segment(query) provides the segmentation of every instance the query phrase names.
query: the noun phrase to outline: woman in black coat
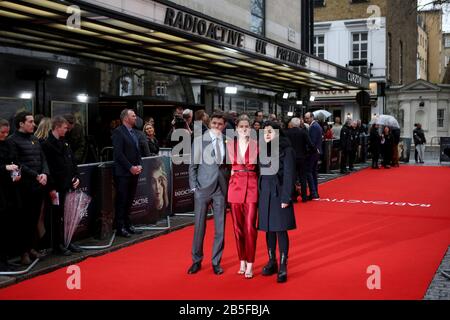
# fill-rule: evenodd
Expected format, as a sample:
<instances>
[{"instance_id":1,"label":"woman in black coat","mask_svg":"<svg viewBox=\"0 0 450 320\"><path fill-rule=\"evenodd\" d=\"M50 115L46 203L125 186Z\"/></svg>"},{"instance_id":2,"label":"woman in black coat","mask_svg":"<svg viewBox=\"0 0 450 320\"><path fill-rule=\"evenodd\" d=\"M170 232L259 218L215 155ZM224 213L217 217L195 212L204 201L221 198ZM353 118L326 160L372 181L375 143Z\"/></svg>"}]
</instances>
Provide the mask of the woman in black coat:
<instances>
[{"instance_id":1,"label":"woman in black coat","mask_svg":"<svg viewBox=\"0 0 450 320\"><path fill-rule=\"evenodd\" d=\"M159 145L158 141L155 136L155 130L153 125L149 123L148 123L144 125L144 129L143 130L146 136L149 149L151 157L159 154Z\"/></svg>"},{"instance_id":2,"label":"woman in black coat","mask_svg":"<svg viewBox=\"0 0 450 320\"><path fill-rule=\"evenodd\" d=\"M267 165L263 158L260 165L261 175L259 179L259 199L258 203L259 225L259 229L265 231L269 257L269 261L263 269L262 274L268 276L278 272L277 281L278 282L285 282L287 279L287 262L289 246L288 230L296 229L296 225L294 211L292 204L294 191L296 174L295 169L295 152L290 143L277 123L267 121L264 125L264 138L266 145L259 146L262 148L266 147L267 153L271 160ZM280 255L280 267L278 271L278 266L276 258L276 250L277 238L278 240ZM279 147L274 150L270 149L276 146L275 142L279 142Z\"/></svg>"},{"instance_id":3,"label":"woman in black coat","mask_svg":"<svg viewBox=\"0 0 450 320\"><path fill-rule=\"evenodd\" d=\"M370 141L370 150L372 157L372 168L375 169L379 169L378 164L381 145L381 137L378 130L379 129L379 125L375 124L373 124L370 130L369 143Z\"/></svg>"},{"instance_id":4,"label":"woman in black coat","mask_svg":"<svg viewBox=\"0 0 450 320\"><path fill-rule=\"evenodd\" d=\"M19 194L16 183L21 178L17 159L13 153L10 144L6 139L9 133L10 127L8 121L0 118L0 271L6 271L9 269L7 263L7 256L11 248L7 246L8 241L11 242L10 233L9 231L14 229L13 222L13 214L17 214L20 205Z\"/></svg>"},{"instance_id":5,"label":"woman in black coat","mask_svg":"<svg viewBox=\"0 0 450 320\"><path fill-rule=\"evenodd\" d=\"M392 152L393 140L393 136L389 127L385 126L383 130L383 133L381 137L381 146L383 158L382 166L383 164L384 168L388 169L390 168L390 164L392 160Z\"/></svg>"}]
</instances>

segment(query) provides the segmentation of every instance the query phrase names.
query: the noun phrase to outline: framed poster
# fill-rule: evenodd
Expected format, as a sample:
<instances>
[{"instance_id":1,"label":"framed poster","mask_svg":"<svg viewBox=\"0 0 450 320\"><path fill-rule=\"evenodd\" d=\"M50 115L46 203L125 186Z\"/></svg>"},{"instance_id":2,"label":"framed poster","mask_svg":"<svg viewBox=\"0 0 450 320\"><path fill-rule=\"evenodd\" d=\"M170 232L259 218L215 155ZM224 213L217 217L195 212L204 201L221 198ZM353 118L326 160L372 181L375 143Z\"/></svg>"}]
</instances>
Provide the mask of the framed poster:
<instances>
[{"instance_id":1,"label":"framed poster","mask_svg":"<svg viewBox=\"0 0 450 320\"><path fill-rule=\"evenodd\" d=\"M6 97L0 97L0 118L4 119L9 121L11 128L14 128L14 118L17 113L23 111L27 111L33 113L33 99L26 99Z\"/></svg>"},{"instance_id":2,"label":"framed poster","mask_svg":"<svg viewBox=\"0 0 450 320\"><path fill-rule=\"evenodd\" d=\"M51 117L58 116L56 115L63 116L67 114L72 114L75 119L75 123L80 125L83 129L85 135L88 135L88 120L87 103L72 102L62 101L51 101Z\"/></svg>"}]
</instances>

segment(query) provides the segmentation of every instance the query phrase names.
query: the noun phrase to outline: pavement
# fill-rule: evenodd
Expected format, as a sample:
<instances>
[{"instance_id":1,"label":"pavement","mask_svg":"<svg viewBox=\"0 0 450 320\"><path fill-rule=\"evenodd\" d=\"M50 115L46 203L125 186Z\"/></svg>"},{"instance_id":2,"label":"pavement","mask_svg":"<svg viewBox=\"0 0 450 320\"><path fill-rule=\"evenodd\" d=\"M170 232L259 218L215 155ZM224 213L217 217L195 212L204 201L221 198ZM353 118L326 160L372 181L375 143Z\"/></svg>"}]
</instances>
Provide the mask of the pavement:
<instances>
[{"instance_id":1,"label":"pavement","mask_svg":"<svg viewBox=\"0 0 450 320\"><path fill-rule=\"evenodd\" d=\"M38 262L28 273L22 275L8 276L0 276L0 288L8 286L52 271L78 263L89 257L93 257L103 255L137 243L142 241L146 241L159 236L170 232L174 232L182 228L193 225L194 221L193 216L175 215L170 218L170 227L162 230L149 230L140 235L134 235L130 238L115 238L111 246L102 249L86 250L80 253L75 253L67 257L49 254ZM450 246L444 257L440 265L423 298L425 300L450 300ZM438 158L439 154L433 151L425 152L425 164L416 164L414 160L414 152L411 153L410 162L402 165L425 166L450 166L450 163L440 163ZM323 174L319 174L319 183L323 183L343 176L339 170L333 170L329 173ZM76 244L83 245L92 245L103 246L108 245L111 239L97 240L99 239L90 238ZM355 164L355 170L352 174L368 167L372 164L369 162L363 163ZM161 220L153 227L163 228L168 225L166 220Z\"/></svg>"}]
</instances>

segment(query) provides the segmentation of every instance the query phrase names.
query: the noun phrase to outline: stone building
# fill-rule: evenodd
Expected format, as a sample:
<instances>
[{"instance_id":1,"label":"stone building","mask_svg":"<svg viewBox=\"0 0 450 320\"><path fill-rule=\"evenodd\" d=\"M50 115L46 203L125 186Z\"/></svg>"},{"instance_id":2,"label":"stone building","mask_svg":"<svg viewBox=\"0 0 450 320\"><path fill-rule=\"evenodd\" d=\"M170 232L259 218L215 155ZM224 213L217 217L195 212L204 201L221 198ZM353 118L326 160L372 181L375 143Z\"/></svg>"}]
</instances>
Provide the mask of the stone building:
<instances>
[{"instance_id":1,"label":"stone building","mask_svg":"<svg viewBox=\"0 0 450 320\"><path fill-rule=\"evenodd\" d=\"M340 99L339 95L331 100L320 98L315 101L316 108L326 108L336 116L360 119L367 124L375 114L386 113L385 88L394 85L400 85L414 81L417 76L417 36L418 32L416 4L416 0L396 1L379 0L361 1L335 0L331 1L315 1L314 20L315 18L314 31L315 54L321 57L342 65L346 65L356 71L371 77L371 88L376 88L376 96L371 99L369 105L359 106L353 97L348 97L348 93L344 94L345 99Z\"/></svg>"},{"instance_id":2,"label":"stone building","mask_svg":"<svg viewBox=\"0 0 450 320\"><path fill-rule=\"evenodd\" d=\"M445 74L445 59L443 47L442 20L442 9L436 8L430 10L422 11L419 13L425 24L425 30L428 36L428 81L436 84L441 83Z\"/></svg>"}]
</instances>

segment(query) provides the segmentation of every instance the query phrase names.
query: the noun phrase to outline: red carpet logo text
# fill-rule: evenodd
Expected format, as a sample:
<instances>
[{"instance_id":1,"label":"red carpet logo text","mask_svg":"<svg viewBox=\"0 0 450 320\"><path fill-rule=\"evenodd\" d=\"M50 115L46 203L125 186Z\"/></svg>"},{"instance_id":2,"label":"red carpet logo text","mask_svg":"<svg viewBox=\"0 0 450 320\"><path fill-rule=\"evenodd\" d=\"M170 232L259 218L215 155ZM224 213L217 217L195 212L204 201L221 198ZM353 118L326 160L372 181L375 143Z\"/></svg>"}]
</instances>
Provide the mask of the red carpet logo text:
<instances>
[{"instance_id":1,"label":"red carpet logo text","mask_svg":"<svg viewBox=\"0 0 450 320\"><path fill-rule=\"evenodd\" d=\"M331 202L337 203L358 204L365 204L382 205L408 207L419 207L430 208L432 204L422 204L406 202L396 202L367 200L357 200L335 199L325 198L321 198L319 199L313 199L314 201Z\"/></svg>"}]
</instances>

